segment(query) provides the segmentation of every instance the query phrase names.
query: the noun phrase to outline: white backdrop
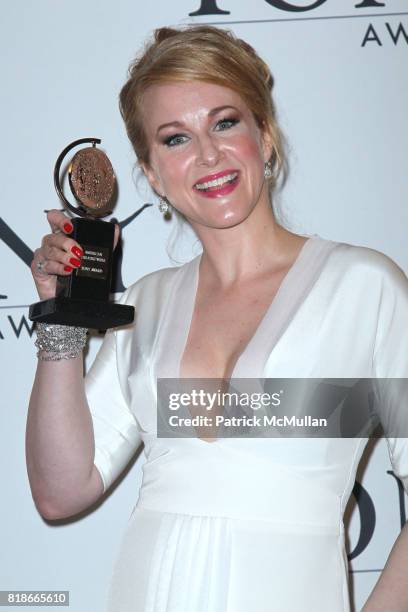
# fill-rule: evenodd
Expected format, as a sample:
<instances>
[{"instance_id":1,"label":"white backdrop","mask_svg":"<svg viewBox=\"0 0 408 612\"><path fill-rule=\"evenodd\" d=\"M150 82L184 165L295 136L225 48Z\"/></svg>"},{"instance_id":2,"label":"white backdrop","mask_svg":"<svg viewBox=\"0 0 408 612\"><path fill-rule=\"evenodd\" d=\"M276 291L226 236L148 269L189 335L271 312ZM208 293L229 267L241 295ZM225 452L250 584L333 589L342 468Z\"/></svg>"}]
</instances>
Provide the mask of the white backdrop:
<instances>
[{"instance_id":1,"label":"white backdrop","mask_svg":"<svg viewBox=\"0 0 408 612\"><path fill-rule=\"evenodd\" d=\"M37 300L27 263L48 227L42 210L59 206L52 183L52 171L57 155L67 143L85 136L100 136L114 166L121 189L116 214L121 221L153 198L142 181L132 181L134 158L117 108L117 94L126 77L127 66L147 35L157 26L204 22L227 26L250 42L270 64L276 81L275 94L280 120L290 146L290 177L280 202L293 230L371 247L386 253L408 272L407 232L408 228L406 162L408 90L407 54L408 9L406 0L325 0L258 0L250 2L226 0L134 1L130 0L15 0L2 5L0 29L2 95L0 101L1 136L0 287L1 406L0 417L2 434L0 539L1 547L0 590L70 590L71 611L103 610L106 590L119 541L137 497L143 457L139 458L104 503L75 521L47 522L38 515L30 495L24 457L24 434L28 401L36 363L27 305ZM370 593L400 528L401 511L396 480L386 471L391 469L385 444L381 440L363 464L358 477L374 506L364 505L363 516L350 504L349 549L356 548L362 524L364 548L350 565L357 611ZM124 230L123 282L126 287L149 271L169 265L165 244L173 225L164 223L156 206L148 208ZM188 236L180 253L185 261L193 257L192 241ZM101 339L94 337L87 360L89 366ZM202 16L188 16L201 7ZM218 15L216 8L230 12Z\"/></svg>"}]
</instances>

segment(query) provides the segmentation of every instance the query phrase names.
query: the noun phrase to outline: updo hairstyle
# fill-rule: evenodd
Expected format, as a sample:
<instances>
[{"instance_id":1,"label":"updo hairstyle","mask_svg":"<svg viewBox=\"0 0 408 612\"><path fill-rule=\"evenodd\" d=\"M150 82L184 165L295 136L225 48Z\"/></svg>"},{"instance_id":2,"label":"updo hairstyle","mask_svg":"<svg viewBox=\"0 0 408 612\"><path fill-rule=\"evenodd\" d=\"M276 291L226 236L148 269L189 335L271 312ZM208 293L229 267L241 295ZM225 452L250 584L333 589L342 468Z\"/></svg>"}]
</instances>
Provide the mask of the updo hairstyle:
<instances>
[{"instance_id":1,"label":"updo hairstyle","mask_svg":"<svg viewBox=\"0 0 408 612\"><path fill-rule=\"evenodd\" d=\"M180 29L165 27L154 30L153 40L147 43L142 52L129 66L128 79L120 92L119 101L120 110L126 127L127 133L140 164L149 165L149 146L144 128L143 95L150 86L164 83L200 81L214 84L229 88L239 94L253 114L259 128L269 133L273 149L270 161L272 175L269 179L271 192L275 186L284 165L283 138L276 119L276 113L271 94L273 85L273 78L268 66L248 43L238 38L230 31L208 26L191 26Z\"/></svg>"}]
</instances>

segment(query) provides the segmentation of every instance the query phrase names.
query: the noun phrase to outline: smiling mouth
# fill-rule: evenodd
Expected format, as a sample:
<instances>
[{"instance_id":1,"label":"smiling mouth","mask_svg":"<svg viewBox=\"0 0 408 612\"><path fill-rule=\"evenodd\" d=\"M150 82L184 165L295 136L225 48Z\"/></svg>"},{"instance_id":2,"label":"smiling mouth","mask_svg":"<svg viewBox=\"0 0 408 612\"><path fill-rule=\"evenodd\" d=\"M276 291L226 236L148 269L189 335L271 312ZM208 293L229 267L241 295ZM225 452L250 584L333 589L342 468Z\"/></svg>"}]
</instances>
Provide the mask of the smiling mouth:
<instances>
[{"instance_id":1,"label":"smiling mouth","mask_svg":"<svg viewBox=\"0 0 408 612\"><path fill-rule=\"evenodd\" d=\"M227 184L231 184L235 182L238 176L238 172L234 172L229 174L207 182L200 183L196 183L194 186L195 189L206 192L211 191L215 191L221 187Z\"/></svg>"}]
</instances>

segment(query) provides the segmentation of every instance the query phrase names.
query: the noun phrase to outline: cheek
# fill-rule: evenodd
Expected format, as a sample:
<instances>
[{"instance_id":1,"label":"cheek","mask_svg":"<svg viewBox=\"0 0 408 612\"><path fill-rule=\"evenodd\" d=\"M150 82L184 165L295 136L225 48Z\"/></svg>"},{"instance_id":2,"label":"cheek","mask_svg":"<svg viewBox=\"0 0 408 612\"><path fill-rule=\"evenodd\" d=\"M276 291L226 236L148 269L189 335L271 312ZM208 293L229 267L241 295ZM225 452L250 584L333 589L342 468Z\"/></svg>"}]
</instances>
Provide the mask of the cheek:
<instances>
[{"instance_id":1,"label":"cheek","mask_svg":"<svg viewBox=\"0 0 408 612\"><path fill-rule=\"evenodd\" d=\"M250 163L254 164L262 163L262 151L260 143L253 137L243 136L235 141L230 149L238 159L245 163Z\"/></svg>"},{"instance_id":2,"label":"cheek","mask_svg":"<svg viewBox=\"0 0 408 612\"><path fill-rule=\"evenodd\" d=\"M160 173L163 184L169 190L180 188L188 175L188 171L191 164L191 154L184 152L180 152L164 159L160 165L161 169Z\"/></svg>"}]
</instances>

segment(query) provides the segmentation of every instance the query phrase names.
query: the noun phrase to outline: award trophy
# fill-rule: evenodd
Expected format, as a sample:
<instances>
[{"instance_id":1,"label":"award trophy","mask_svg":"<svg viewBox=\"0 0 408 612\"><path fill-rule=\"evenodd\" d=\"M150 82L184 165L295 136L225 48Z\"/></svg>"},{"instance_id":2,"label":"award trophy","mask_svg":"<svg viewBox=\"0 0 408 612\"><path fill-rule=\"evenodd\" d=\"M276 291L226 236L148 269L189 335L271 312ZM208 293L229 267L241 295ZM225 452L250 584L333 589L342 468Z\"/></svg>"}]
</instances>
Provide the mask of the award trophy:
<instances>
[{"instance_id":1,"label":"award trophy","mask_svg":"<svg viewBox=\"0 0 408 612\"><path fill-rule=\"evenodd\" d=\"M116 304L109 301L111 282L114 235L114 224L99 219L111 213L110 203L115 191L115 175L110 161L104 152L96 147L102 140L95 138L83 138L70 143L61 153L56 162L54 172L54 182L56 190L64 206L80 217L70 219L74 228L70 236L79 243L84 252L80 266L67 276L57 276L56 298L44 300L31 305L29 311L29 319L33 321L84 327L101 330L128 324L134 320L134 306ZM71 160L68 171L70 188L78 204L77 206L70 203L65 196L61 187L60 172L62 161L70 150L83 143L91 143L92 146L80 149Z\"/></svg>"}]
</instances>

